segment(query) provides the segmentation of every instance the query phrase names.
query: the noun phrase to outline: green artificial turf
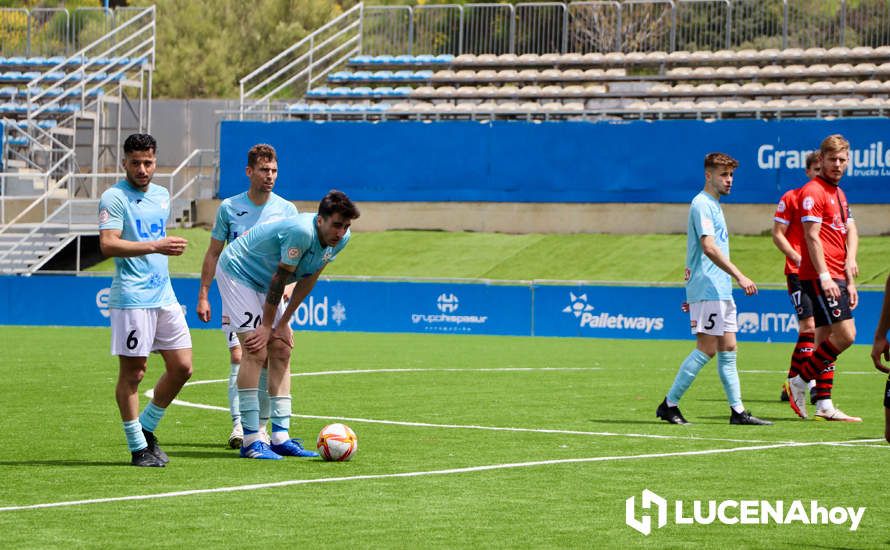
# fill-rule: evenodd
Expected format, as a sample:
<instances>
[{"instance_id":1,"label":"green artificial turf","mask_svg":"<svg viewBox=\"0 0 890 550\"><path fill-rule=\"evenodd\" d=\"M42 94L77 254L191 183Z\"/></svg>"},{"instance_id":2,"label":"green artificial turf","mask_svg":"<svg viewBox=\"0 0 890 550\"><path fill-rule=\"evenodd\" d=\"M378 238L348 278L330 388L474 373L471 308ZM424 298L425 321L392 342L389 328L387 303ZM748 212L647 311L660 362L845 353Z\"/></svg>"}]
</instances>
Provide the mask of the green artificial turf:
<instances>
[{"instance_id":1,"label":"green artificial turf","mask_svg":"<svg viewBox=\"0 0 890 550\"><path fill-rule=\"evenodd\" d=\"M396 277L467 278L515 280L541 279L682 284L685 264L686 235L527 234L515 235L491 233L412 231L354 233L349 245L325 271L325 275ZM731 258L742 271L758 284L784 285L783 258L768 236L732 236L731 241ZM882 285L890 268L886 259L890 254L890 240L882 237L863 237L859 247L860 285ZM170 234L183 236L191 242L183 256L170 258L170 271L177 274L199 274L209 239L209 230L198 228L185 230L171 230ZM89 271L114 271L112 260L106 260Z\"/></svg>"},{"instance_id":2,"label":"green artificial turf","mask_svg":"<svg viewBox=\"0 0 890 550\"><path fill-rule=\"evenodd\" d=\"M714 363L707 365L681 404L691 426L670 426L653 415L691 342L349 333L297 333L293 372L294 417L291 432L313 448L314 437L326 422L344 421L358 433L359 450L351 462L335 463L289 458L279 462L245 460L224 446L230 426L226 395L228 356L216 330L194 330L194 375L156 432L171 461L165 469L132 468L114 400L117 360L108 355L109 329L4 327L0 333L0 393L2 397L0 461L0 531L8 548L224 548L289 546L371 548L783 548L787 547L874 548L887 544L886 465L890 449L883 441L882 376L873 371L864 346L852 347L839 361L834 400L849 413L864 417L861 425L800 420L778 398L790 349L788 344L741 344L739 366L745 403L755 414L775 421L770 427L733 426ZM783 500L868 508L857 532L841 525L678 525L672 520L646 537L625 525L625 500L648 489L669 500ZM148 390L163 370L154 356L141 389ZM52 507L16 510L2 508L40 504Z\"/></svg>"}]
</instances>

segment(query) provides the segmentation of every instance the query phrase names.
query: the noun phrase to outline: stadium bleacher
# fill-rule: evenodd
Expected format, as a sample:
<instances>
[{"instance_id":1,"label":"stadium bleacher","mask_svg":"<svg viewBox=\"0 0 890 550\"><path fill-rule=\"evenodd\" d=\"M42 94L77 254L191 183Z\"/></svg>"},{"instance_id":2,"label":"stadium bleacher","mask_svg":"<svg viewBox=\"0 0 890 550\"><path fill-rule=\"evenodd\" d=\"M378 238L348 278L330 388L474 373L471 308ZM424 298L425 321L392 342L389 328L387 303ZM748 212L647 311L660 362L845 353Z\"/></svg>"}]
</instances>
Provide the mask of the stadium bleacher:
<instances>
[{"instance_id":1,"label":"stadium bleacher","mask_svg":"<svg viewBox=\"0 0 890 550\"><path fill-rule=\"evenodd\" d=\"M508 118L542 115L546 118L605 116L624 118L783 116L790 117L834 113L849 116L882 116L890 107L890 46L817 48L753 49L706 51L601 52L556 54L408 55L355 55L345 66L328 74L326 84L309 89L299 101L288 104L285 111L292 117L362 118L459 117L487 114Z\"/></svg>"}]
</instances>

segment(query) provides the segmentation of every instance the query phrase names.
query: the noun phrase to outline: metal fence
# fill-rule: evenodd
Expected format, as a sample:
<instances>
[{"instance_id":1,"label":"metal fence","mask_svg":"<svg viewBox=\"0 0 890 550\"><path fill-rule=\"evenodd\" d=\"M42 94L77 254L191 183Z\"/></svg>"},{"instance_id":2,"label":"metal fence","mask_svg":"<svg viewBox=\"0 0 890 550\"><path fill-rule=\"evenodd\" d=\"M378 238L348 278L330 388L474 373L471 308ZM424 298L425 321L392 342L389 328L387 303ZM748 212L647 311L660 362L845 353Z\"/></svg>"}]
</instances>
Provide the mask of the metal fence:
<instances>
[{"instance_id":1,"label":"metal fence","mask_svg":"<svg viewBox=\"0 0 890 550\"><path fill-rule=\"evenodd\" d=\"M564 3L544 2L508 4L492 3L407 6L364 6L362 54L434 54L577 53L623 51L717 50L721 49L856 46L890 46L890 0L613 0Z\"/></svg>"},{"instance_id":2,"label":"metal fence","mask_svg":"<svg viewBox=\"0 0 890 550\"><path fill-rule=\"evenodd\" d=\"M74 9L36 7L31 9L19 8L0 8L0 55L7 57L18 56L67 56L100 38L139 12L143 8L118 8L114 10L96 7L82 7Z\"/></svg>"}]
</instances>

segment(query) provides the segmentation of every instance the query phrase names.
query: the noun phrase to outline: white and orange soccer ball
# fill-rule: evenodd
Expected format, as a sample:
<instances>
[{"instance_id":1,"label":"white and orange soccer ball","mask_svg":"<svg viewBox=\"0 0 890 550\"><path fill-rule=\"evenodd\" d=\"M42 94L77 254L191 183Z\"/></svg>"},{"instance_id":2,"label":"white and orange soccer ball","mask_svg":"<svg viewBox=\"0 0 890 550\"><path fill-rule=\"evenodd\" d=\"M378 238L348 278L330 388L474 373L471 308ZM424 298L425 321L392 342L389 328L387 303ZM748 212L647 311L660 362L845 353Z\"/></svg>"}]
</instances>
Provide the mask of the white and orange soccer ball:
<instances>
[{"instance_id":1,"label":"white and orange soccer ball","mask_svg":"<svg viewBox=\"0 0 890 550\"><path fill-rule=\"evenodd\" d=\"M357 450L358 446L358 442L357 437L353 430L346 425L341 423L336 423L325 426L320 432L317 441L317 449L322 458L326 461L345 461L350 460Z\"/></svg>"}]
</instances>

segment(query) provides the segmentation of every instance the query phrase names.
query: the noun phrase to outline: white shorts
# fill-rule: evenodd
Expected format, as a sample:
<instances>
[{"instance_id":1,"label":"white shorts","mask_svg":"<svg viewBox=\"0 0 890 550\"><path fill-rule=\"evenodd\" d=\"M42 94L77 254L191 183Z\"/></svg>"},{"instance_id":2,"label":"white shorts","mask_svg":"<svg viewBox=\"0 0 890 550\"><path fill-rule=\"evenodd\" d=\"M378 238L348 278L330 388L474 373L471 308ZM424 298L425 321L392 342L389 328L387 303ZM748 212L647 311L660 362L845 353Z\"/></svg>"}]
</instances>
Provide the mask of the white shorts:
<instances>
[{"instance_id":1,"label":"white shorts","mask_svg":"<svg viewBox=\"0 0 890 550\"><path fill-rule=\"evenodd\" d=\"M164 307L141 309L125 309L109 308L112 329L111 350L112 355L135 357L147 357L151 352L161 350L190 349L192 345L190 334L181 304L175 303Z\"/></svg>"},{"instance_id":2,"label":"white shorts","mask_svg":"<svg viewBox=\"0 0 890 550\"><path fill-rule=\"evenodd\" d=\"M221 269L217 269L216 279L222 302L222 329L227 332L240 333L252 332L261 322L263 309L266 300L265 293L255 291L236 280ZM283 301L279 303L273 325L278 322L285 310L285 306Z\"/></svg>"},{"instance_id":3,"label":"white shorts","mask_svg":"<svg viewBox=\"0 0 890 550\"><path fill-rule=\"evenodd\" d=\"M230 330L226 334L227 341L229 350L230 349L240 346L240 342L235 332Z\"/></svg>"},{"instance_id":4,"label":"white shorts","mask_svg":"<svg viewBox=\"0 0 890 550\"><path fill-rule=\"evenodd\" d=\"M689 304L691 334L705 334L717 336L722 336L726 333L737 333L736 305L732 299L728 300L718 300L697 302Z\"/></svg>"}]
</instances>

